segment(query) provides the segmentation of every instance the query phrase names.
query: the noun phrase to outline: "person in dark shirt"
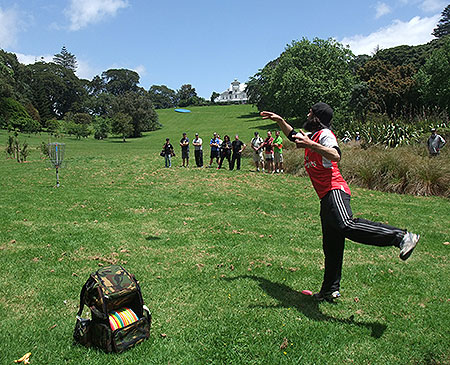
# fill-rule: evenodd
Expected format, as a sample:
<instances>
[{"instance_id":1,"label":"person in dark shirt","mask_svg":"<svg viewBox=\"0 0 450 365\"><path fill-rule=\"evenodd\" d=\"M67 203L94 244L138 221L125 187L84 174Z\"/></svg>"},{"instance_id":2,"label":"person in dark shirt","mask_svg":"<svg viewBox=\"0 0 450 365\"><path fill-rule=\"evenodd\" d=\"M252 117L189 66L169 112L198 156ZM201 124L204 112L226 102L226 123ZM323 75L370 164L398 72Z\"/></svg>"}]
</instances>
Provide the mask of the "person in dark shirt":
<instances>
[{"instance_id":1,"label":"person in dark shirt","mask_svg":"<svg viewBox=\"0 0 450 365\"><path fill-rule=\"evenodd\" d=\"M173 149L173 147L170 142L169 138L166 138L166 142L163 146L163 150L165 159L165 166L166 168L170 168L171 166L171 157L175 155Z\"/></svg>"},{"instance_id":2,"label":"person in dark shirt","mask_svg":"<svg viewBox=\"0 0 450 365\"><path fill-rule=\"evenodd\" d=\"M226 159L228 160L229 167L231 170L231 165L230 161L232 144L228 135L226 135L225 134L224 139L221 145L220 152L221 150L221 155L218 167L219 170L222 166L223 160Z\"/></svg>"},{"instance_id":3,"label":"person in dark shirt","mask_svg":"<svg viewBox=\"0 0 450 365\"><path fill-rule=\"evenodd\" d=\"M230 170L234 169L235 162L236 164L236 169L240 171L241 156L243 151L246 147L245 143L244 143L240 140L238 135L235 135L235 139L232 143L232 157L230 165Z\"/></svg>"},{"instance_id":4,"label":"person in dark shirt","mask_svg":"<svg viewBox=\"0 0 450 365\"><path fill-rule=\"evenodd\" d=\"M181 140L180 141L181 150L182 154L182 167L189 167L189 140L187 137L186 133L183 133L183 136Z\"/></svg>"}]
</instances>

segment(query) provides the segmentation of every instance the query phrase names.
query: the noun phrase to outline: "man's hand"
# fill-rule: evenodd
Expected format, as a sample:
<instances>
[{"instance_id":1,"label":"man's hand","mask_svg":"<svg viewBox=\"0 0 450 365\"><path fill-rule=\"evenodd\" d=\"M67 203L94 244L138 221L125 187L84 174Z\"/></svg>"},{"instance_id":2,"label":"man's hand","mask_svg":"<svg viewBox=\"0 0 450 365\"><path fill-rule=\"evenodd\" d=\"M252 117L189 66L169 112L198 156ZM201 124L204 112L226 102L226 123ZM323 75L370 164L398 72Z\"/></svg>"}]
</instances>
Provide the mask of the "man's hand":
<instances>
[{"instance_id":1,"label":"man's hand","mask_svg":"<svg viewBox=\"0 0 450 365\"><path fill-rule=\"evenodd\" d=\"M296 140L294 141L296 144L297 148L305 148L310 146L311 145L311 141L309 137L302 131L300 129L300 133L299 131L295 136L292 137Z\"/></svg>"},{"instance_id":2,"label":"man's hand","mask_svg":"<svg viewBox=\"0 0 450 365\"><path fill-rule=\"evenodd\" d=\"M262 119L270 119L276 122L281 121L279 122L283 121L283 118L280 116L272 112L267 111L263 111L259 114L264 118Z\"/></svg>"}]
</instances>

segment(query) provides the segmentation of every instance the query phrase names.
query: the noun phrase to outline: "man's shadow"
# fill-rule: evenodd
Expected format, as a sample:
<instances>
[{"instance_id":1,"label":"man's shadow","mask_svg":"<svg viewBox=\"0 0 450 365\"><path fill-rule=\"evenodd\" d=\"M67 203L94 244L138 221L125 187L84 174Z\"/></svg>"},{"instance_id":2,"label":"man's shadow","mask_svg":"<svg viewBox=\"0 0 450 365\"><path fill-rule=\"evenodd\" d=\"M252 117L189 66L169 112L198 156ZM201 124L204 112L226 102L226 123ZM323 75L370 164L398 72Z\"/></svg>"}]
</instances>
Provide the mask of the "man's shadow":
<instances>
[{"instance_id":1,"label":"man's shadow","mask_svg":"<svg viewBox=\"0 0 450 365\"><path fill-rule=\"evenodd\" d=\"M280 303L276 305L258 305L253 307L274 308L294 308L303 313L308 318L317 321L327 321L331 322L364 327L371 331L371 336L375 338L380 338L383 334L387 327L386 325L378 322L363 322L355 321L353 315L346 319L340 319L324 314L320 311L319 302L310 296L304 295L283 284L273 282L261 277L252 275L241 275L231 278L223 278L223 280L232 281L242 279L251 279L258 283L261 289L270 296Z\"/></svg>"}]
</instances>

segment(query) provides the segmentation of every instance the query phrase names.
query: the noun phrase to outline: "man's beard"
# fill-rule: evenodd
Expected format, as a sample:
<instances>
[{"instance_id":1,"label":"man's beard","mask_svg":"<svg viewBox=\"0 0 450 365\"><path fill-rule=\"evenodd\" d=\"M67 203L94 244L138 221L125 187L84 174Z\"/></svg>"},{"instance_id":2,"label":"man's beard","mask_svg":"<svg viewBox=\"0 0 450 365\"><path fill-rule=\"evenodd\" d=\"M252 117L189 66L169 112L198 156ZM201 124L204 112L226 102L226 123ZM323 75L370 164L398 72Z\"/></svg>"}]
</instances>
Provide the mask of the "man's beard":
<instances>
[{"instance_id":1,"label":"man's beard","mask_svg":"<svg viewBox=\"0 0 450 365\"><path fill-rule=\"evenodd\" d=\"M303 127L306 131L310 132L314 132L320 129L320 125L315 119L317 118L311 117L307 117L307 119L303 125Z\"/></svg>"}]
</instances>

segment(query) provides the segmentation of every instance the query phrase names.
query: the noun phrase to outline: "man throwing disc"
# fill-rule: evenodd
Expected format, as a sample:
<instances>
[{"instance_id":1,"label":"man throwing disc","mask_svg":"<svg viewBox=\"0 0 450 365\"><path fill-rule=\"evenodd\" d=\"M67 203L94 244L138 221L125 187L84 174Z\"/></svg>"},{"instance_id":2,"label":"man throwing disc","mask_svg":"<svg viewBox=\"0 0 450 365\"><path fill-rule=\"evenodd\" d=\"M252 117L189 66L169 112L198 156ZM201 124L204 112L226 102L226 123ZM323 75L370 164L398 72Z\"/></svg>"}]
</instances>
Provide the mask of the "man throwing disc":
<instances>
[{"instance_id":1,"label":"man throwing disc","mask_svg":"<svg viewBox=\"0 0 450 365\"><path fill-rule=\"evenodd\" d=\"M341 157L341 152L338 146L337 140L330 128L333 115L332 107L324 103L316 103L311 108L303 128L310 133L297 132L280 116L274 113L266 111L261 112L262 119L270 119L276 122L288 139L296 143L297 147L305 149L304 166L320 199L320 212L323 240L323 248L325 259L325 269L323 282L320 291L313 296L320 301L326 300L330 301L340 297L340 286L345 237L359 243L377 246L394 246L400 249L400 258L404 260L408 259L415 247L420 236L392 226L359 218L353 218L350 202L350 189L340 173L337 163Z\"/></svg>"}]
</instances>

